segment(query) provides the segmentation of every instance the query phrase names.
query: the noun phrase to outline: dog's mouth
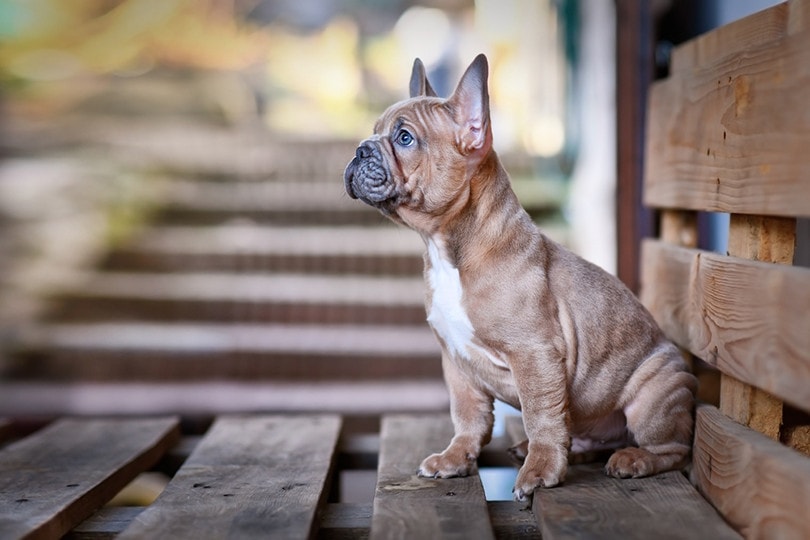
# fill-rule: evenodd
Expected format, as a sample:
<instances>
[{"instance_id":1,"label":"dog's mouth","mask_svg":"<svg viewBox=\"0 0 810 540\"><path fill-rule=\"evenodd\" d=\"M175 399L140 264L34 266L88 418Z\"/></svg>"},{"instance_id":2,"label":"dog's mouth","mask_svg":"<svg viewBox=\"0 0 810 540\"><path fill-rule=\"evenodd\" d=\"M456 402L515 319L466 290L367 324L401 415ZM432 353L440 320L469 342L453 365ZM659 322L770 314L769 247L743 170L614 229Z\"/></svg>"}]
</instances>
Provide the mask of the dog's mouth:
<instances>
[{"instance_id":1,"label":"dog's mouth","mask_svg":"<svg viewBox=\"0 0 810 540\"><path fill-rule=\"evenodd\" d=\"M387 209L396 196L396 187L386 166L379 148L367 140L357 148L355 156L346 167L344 174L344 181L346 192L351 198L358 199L367 204L383 210Z\"/></svg>"}]
</instances>

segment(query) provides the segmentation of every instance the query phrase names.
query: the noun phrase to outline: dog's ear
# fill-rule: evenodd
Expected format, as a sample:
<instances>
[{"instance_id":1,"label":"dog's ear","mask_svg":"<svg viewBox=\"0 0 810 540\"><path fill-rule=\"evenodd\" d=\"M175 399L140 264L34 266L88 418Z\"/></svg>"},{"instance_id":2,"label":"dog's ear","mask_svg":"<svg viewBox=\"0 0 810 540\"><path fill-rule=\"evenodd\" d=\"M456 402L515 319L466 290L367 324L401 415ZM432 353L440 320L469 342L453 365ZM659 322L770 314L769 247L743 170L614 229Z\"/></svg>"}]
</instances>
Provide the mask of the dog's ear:
<instances>
[{"instance_id":1,"label":"dog's ear","mask_svg":"<svg viewBox=\"0 0 810 540\"><path fill-rule=\"evenodd\" d=\"M487 82L488 74L488 64L485 55L479 54L469 66L462 77L453 95L448 101L460 130L459 138L462 153L467 154L472 152L488 150L491 143L490 119L488 86Z\"/></svg>"},{"instance_id":2,"label":"dog's ear","mask_svg":"<svg viewBox=\"0 0 810 540\"><path fill-rule=\"evenodd\" d=\"M437 95L431 86L426 75L426 71L422 62L419 58L415 58L409 85L410 97L422 97L426 96L431 97L436 97Z\"/></svg>"}]
</instances>

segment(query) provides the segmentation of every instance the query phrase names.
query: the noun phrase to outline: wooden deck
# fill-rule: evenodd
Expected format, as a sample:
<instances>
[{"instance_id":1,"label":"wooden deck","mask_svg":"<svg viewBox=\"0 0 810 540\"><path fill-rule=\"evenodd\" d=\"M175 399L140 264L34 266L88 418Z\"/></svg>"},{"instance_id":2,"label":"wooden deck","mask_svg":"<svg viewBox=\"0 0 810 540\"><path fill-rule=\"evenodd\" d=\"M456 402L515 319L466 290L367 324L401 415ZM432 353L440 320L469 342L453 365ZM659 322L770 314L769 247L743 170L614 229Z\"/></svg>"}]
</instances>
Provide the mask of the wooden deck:
<instances>
[{"instance_id":1,"label":"wooden deck","mask_svg":"<svg viewBox=\"0 0 810 540\"><path fill-rule=\"evenodd\" d=\"M62 419L0 449L0 538L107 538L430 538L488 539L575 538L646 538L721 539L738 537L679 472L671 472L648 479L618 480L605 476L599 463L573 467L564 486L536 492L533 506L510 501L487 501L480 475L450 479L419 478L414 473L423 456L443 448L452 436L452 425L446 415L394 415L382 417L379 434L352 434L343 430L340 415L229 415L219 417L199 436L182 435L178 417L114 419ZM149 469L167 474L167 486L152 503L139 506L105 506L127 483ZM341 485L352 471L370 471L376 476L372 499L362 502L341 500ZM505 441L495 441L479 462L480 470L503 463Z\"/></svg>"}]
</instances>

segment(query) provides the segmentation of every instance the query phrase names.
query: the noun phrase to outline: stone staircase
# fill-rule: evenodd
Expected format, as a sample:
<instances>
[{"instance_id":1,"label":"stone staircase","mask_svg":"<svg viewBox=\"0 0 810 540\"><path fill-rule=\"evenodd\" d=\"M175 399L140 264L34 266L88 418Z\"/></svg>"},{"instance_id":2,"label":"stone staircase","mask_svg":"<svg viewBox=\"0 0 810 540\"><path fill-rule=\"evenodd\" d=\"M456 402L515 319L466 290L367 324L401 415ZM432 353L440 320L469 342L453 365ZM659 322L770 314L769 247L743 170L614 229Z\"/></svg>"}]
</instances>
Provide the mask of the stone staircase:
<instances>
[{"instance_id":1,"label":"stone staircase","mask_svg":"<svg viewBox=\"0 0 810 540\"><path fill-rule=\"evenodd\" d=\"M320 177L303 176L300 169L284 171L282 158L271 175L171 173L158 191L153 221L129 239L109 252L97 267L70 277L71 286L52 293L43 320L19 332L0 387L0 409L6 413L52 414L127 411L204 413L221 409L213 403L229 402L225 410L336 410L342 413L433 410L445 408L447 399L441 378L439 347L424 320L421 241L414 233L394 226L375 211L345 196L341 180L342 164L322 165ZM312 145L300 142L301 154L313 155ZM345 155L332 149L329 154L351 156L352 146L344 143ZM295 153L297 147L287 145L284 150Z\"/></svg>"},{"instance_id":2,"label":"stone staircase","mask_svg":"<svg viewBox=\"0 0 810 540\"><path fill-rule=\"evenodd\" d=\"M186 161L181 168L165 168L166 179L155 192L153 219L129 239L111 249L95 268L71 276L70 285L50 294L45 317L17 333L0 384L0 413L12 415L151 413L171 412L187 415L250 411L331 411L369 417L389 412L410 412L446 410L448 399L441 377L440 350L424 319L421 239L411 231L395 226L374 210L346 196L341 181L343 163L353 154L353 143L302 143L277 145L267 150L275 159L247 172L235 166L192 169ZM200 156L200 162L230 163L213 144L210 155ZM155 144L153 154L164 149Z\"/></svg>"}]
</instances>

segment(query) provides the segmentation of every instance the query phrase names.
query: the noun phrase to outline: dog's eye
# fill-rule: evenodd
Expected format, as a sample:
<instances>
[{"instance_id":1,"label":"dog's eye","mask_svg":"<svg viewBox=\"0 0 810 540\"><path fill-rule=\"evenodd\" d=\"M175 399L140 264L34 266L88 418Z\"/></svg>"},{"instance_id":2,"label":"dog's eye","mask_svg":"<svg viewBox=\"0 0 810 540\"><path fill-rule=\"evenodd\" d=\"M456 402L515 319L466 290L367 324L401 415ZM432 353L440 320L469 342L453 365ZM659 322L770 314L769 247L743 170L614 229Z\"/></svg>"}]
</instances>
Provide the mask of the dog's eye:
<instances>
[{"instance_id":1,"label":"dog's eye","mask_svg":"<svg viewBox=\"0 0 810 540\"><path fill-rule=\"evenodd\" d=\"M406 130L402 129L404 130L400 130L396 138L397 143L402 146L410 146L414 142L414 138L412 134Z\"/></svg>"}]
</instances>

